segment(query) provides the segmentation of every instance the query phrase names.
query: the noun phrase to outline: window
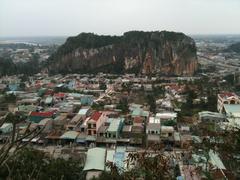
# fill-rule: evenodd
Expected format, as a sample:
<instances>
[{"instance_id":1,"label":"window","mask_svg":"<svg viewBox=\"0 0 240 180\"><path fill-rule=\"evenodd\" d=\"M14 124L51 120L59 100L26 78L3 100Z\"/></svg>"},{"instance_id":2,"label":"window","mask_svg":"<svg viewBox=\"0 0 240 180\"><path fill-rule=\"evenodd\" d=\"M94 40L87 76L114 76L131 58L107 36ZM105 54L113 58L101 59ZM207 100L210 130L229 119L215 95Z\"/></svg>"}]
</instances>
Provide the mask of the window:
<instances>
[{"instance_id":1,"label":"window","mask_svg":"<svg viewBox=\"0 0 240 180\"><path fill-rule=\"evenodd\" d=\"M91 124L88 124L88 128L90 129L91 128Z\"/></svg>"},{"instance_id":2,"label":"window","mask_svg":"<svg viewBox=\"0 0 240 180\"><path fill-rule=\"evenodd\" d=\"M96 128L96 124L93 124L93 128Z\"/></svg>"},{"instance_id":3,"label":"window","mask_svg":"<svg viewBox=\"0 0 240 180\"><path fill-rule=\"evenodd\" d=\"M96 130L92 131L95 132L93 134L95 135L96 134Z\"/></svg>"},{"instance_id":4,"label":"window","mask_svg":"<svg viewBox=\"0 0 240 180\"><path fill-rule=\"evenodd\" d=\"M88 135L92 135L91 130L88 130Z\"/></svg>"}]
</instances>

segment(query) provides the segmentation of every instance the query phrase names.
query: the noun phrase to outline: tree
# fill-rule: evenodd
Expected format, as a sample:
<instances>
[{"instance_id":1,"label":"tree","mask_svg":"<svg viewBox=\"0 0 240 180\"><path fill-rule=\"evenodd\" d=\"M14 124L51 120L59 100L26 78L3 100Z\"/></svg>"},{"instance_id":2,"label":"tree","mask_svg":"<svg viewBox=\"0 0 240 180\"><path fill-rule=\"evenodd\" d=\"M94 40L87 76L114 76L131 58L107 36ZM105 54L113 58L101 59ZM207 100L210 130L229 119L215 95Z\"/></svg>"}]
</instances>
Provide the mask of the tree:
<instances>
[{"instance_id":1,"label":"tree","mask_svg":"<svg viewBox=\"0 0 240 180\"><path fill-rule=\"evenodd\" d=\"M48 156L43 152L30 148L24 148L17 152L15 156L11 156L7 162L8 166L2 167L0 170L0 177L5 178L16 180L34 179L43 180L48 179L57 180L61 179L62 180L74 180L81 179L83 175L81 165L77 162L73 160L53 159Z\"/></svg>"},{"instance_id":2,"label":"tree","mask_svg":"<svg viewBox=\"0 0 240 180\"><path fill-rule=\"evenodd\" d=\"M30 127L31 123L29 123L24 134L21 136L19 135L19 131L17 128L16 124L20 122L22 117L17 114L8 113L3 117L1 117L0 122L0 127L7 121L12 123L13 125L13 129L8 141L0 148L0 169L6 166L9 171L9 174L11 174L8 164L9 159L13 157L22 149L34 138L40 134L44 128L44 127L40 129L36 128L32 130L30 130ZM29 141L23 143L22 140L26 138L29 138ZM10 154L10 150L13 150L11 153L11 156Z\"/></svg>"},{"instance_id":3,"label":"tree","mask_svg":"<svg viewBox=\"0 0 240 180\"><path fill-rule=\"evenodd\" d=\"M150 95L147 95L147 101L150 107L150 111L154 113L156 113L156 102L155 98L152 94L148 94Z\"/></svg>"},{"instance_id":4,"label":"tree","mask_svg":"<svg viewBox=\"0 0 240 180\"><path fill-rule=\"evenodd\" d=\"M99 84L99 88L100 90L104 90L104 92L107 88L107 86L105 82L100 82Z\"/></svg>"},{"instance_id":5,"label":"tree","mask_svg":"<svg viewBox=\"0 0 240 180\"><path fill-rule=\"evenodd\" d=\"M122 97L124 98L120 99L119 103L116 108L119 109L121 109L123 113L127 113L129 111L128 100L126 97Z\"/></svg>"},{"instance_id":6,"label":"tree","mask_svg":"<svg viewBox=\"0 0 240 180\"><path fill-rule=\"evenodd\" d=\"M123 179L144 179L148 180L159 179L170 179L174 178L172 177L174 173L174 167L171 167L171 161L175 157L169 156L162 151L162 149L161 145L157 144L153 145L155 146L150 147L150 148L140 152L129 153L126 160L125 159L126 167L127 168L120 168L115 164L112 162L107 162L106 166L111 169L110 173L105 172L101 175L99 179L114 179L118 180Z\"/></svg>"}]
</instances>

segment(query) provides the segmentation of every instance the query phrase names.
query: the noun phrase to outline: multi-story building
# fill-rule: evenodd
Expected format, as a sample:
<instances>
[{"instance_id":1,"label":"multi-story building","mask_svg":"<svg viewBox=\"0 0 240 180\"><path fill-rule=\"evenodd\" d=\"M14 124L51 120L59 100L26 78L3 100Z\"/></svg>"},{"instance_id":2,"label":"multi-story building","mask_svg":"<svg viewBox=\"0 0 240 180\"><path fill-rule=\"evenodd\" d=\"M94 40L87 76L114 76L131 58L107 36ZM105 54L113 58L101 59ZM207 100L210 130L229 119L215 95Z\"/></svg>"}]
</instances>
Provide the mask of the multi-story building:
<instances>
[{"instance_id":1,"label":"multi-story building","mask_svg":"<svg viewBox=\"0 0 240 180\"><path fill-rule=\"evenodd\" d=\"M218 93L218 97L217 108L220 113L224 112L223 111L224 104L240 104L240 99L235 93L231 92L223 92L219 94Z\"/></svg>"},{"instance_id":2,"label":"multi-story building","mask_svg":"<svg viewBox=\"0 0 240 180\"><path fill-rule=\"evenodd\" d=\"M98 130L106 120L107 118L106 114L101 112L97 112L99 111L95 112L91 115L87 121L87 135L91 135L89 136L94 135L94 136L96 135Z\"/></svg>"}]
</instances>

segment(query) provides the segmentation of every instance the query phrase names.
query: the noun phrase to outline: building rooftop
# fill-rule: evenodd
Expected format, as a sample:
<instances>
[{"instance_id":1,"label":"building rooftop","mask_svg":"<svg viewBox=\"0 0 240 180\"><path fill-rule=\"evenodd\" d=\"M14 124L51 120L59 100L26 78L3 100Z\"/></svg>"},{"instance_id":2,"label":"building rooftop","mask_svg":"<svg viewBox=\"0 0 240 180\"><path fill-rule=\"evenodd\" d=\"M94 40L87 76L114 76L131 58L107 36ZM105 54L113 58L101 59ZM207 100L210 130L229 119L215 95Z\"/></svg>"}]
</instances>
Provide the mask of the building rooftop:
<instances>
[{"instance_id":1,"label":"building rooftop","mask_svg":"<svg viewBox=\"0 0 240 180\"><path fill-rule=\"evenodd\" d=\"M12 123L3 123L1 127L0 128L3 129L7 127L12 126Z\"/></svg>"},{"instance_id":2,"label":"building rooftop","mask_svg":"<svg viewBox=\"0 0 240 180\"><path fill-rule=\"evenodd\" d=\"M163 113L158 113L157 112L156 117L161 119L165 119L168 118L166 119L175 118L177 117L177 113L173 112L165 112Z\"/></svg>"},{"instance_id":3,"label":"building rooftop","mask_svg":"<svg viewBox=\"0 0 240 180\"><path fill-rule=\"evenodd\" d=\"M236 117L240 117L240 104L224 104L224 108L226 112L228 115L232 115Z\"/></svg>"},{"instance_id":4,"label":"building rooftop","mask_svg":"<svg viewBox=\"0 0 240 180\"><path fill-rule=\"evenodd\" d=\"M51 117L55 114L54 113L53 111L48 111L50 112L31 112L30 116L36 116L47 117Z\"/></svg>"},{"instance_id":5,"label":"building rooftop","mask_svg":"<svg viewBox=\"0 0 240 180\"><path fill-rule=\"evenodd\" d=\"M105 155L106 149L104 148L91 148L93 149L89 149L87 153L87 157L85 165L83 170L85 171L92 170L97 170L104 171L105 169Z\"/></svg>"},{"instance_id":6,"label":"building rooftop","mask_svg":"<svg viewBox=\"0 0 240 180\"><path fill-rule=\"evenodd\" d=\"M109 127L107 131L110 132L114 132L118 131L120 124L121 126L122 119L120 118L110 118L112 119Z\"/></svg>"},{"instance_id":7,"label":"building rooftop","mask_svg":"<svg viewBox=\"0 0 240 180\"><path fill-rule=\"evenodd\" d=\"M198 116L204 117L205 116L210 117L225 118L225 116L223 114L215 112L207 111L203 111L198 113L200 115Z\"/></svg>"},{"instance_id":8,"label":"building rooftop","mask_svg":"<svg viewBox=\"0 0 240 180\"><path fill-rule=\"evenodd\" d=\"M147 111L142 110L144 109L138 108L134 108L131 115L134 116L139 116L148 117L149 116L149 112Z\"/></svg>"},{"instance_id":9,"label":"building rooftop","mask_svg":"<svg viewBox=\"0 0 240 180\"><path fill-rule=\"evenodd\" d=\"M235 93L231 92L223 92L218 95L222 98L228 99L227 98L233 97L237 97L237 95Z\"/></svg>"},{"instance_id":10,"label":"building rooftop","mask_svg":"<svg viewBox=\"0 0 240 180\"><path fill-rule=\"evenodd\" d=\"M82 115L86 115L89 109L90 108L83 108L79 110L78 114Z\"/></svg>"},{"instance_id":11,"label":"building rooftop","mask_svg":"<svg viewBox=\"0 0 240 180\"><path fill-rule=\"evenodd\" d=\"M210 160L213 166L217 167L219 169L226 169L222 161L218 155L217 153L212 150L210 150L209 153Z\"/></svg>"},{"instance_id":12,"label":"building rooftop","mask_svg":"<svg viewBox=\"0 0 240 180\"><path fill-rule=\"evenodd\" d=\"M160 118L152 117L149 118L149 123L151 123L160 124L161 120L160 122Z\"/></svg>"},{"instance_id":13,"label":"building rooftop","mask_svg":"<svg viewBox=\"0 0 240 180\"><path fill-rule=\"evenodd\" d=\"M91 115L91 119L95 121L98 121L102 114L101 112L95 112Z\"/></svg>"},{"instance_id":14,"label":"building rooftop","mask_svg":"<svg viewBox=\"0 0 240 180\"><path fill-rule=\"evenodd\" d=\"M114 162L114 158L115 150L107 150L107 153L106 162ZM110 171L110 168L106 167L106 170L109 171Z\"/></svg>"},{"instance_id":15,"label":"building rooftop","mask_svg":"<svg viewBox=\"0 0 240 180\"><path fill-rule=\"evenodd\" d=\"M47 122L52 120L54 119L48 118L44 118L46 119L42 119L38 124L38 125L43 126L45 126Z\"/></svg>"},{"instance_id":16,"label":"building rooftop","mask_svg":"<svg viewBox=\"0 0 240 180\"><path fill-rule=\"evenodd\" d=\"M79 134L78 132L74 131L68 131L66 132L59 138L64 139L75 140Z\"/></svg>"}]
</instances>

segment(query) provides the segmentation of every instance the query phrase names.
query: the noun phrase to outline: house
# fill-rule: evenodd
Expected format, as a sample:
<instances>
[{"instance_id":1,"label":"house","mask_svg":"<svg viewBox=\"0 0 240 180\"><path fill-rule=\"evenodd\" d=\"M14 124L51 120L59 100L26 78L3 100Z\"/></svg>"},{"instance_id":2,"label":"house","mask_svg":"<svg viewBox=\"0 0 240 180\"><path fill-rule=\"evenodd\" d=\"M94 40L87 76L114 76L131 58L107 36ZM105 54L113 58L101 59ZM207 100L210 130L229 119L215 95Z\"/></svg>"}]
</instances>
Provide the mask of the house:
<instances>
[{"instance_id":1,"label":"house","mask_svg":"<svg viewBox=\"0 0 240 180\"><path fill-rule=\"evenodd\" d=\"M28 115L29 112L36 111L37 110L37 106L31 105L21 105L19 106L18 106L17 110L18 112L27 113Z\"/></svg>"},{"instance_id":2,"label":"house","mask_svg":"<svg viewBox=\"0 0 240 180\"><path fill-rule=\"evenodd\" d=\"M79 133L75 131L66 131L62 136L61 134L60 139L65 142L71 142L69 143L76 142L77 136L78 138Z\"/></svg>"},{"instance_id":3,"label":"house","mask_svg":"<svg viewBox=\"0 0 240 180\"><path fill-rule=\"evenodd\" d=\"M83 117L84 120L90 113L91 111L91 109L86 107L87 108L81 108L78 113L79 115Z\"/></svg>"},{"instance_id":4,"label":"house","mask_svg":"<svg viewBox=\"0 0 240 180\"><path fill-rule=\"evenodd\" d=\"M129 109L131 110L131 119L130 123L131 123L135 126L143 126L144 122L145 123L149 116L149 111L146 111L142 109L139 105L131 105Z\"/></svg>"},{"instance_id":5,"label":"house","mask_svg":"<svg viewBox=\"0 0 240 180\"><path fill-rule=\"evenodd\" d=\"M83 171L86 171L86 180L88 180L99 177L101 174L105 169L106 150L105 148L91 148L93 149L89 149L87 153L87 157Z\"/></svg>"},{"instance_id":6,"label":"house","mask_svg":"<svg viewBox=\"0 0 240 180\"><path fill-rule=\"evenodd\" d=\"M32 98L28 97L30 98L25 98L18 101L17 102L18 105L33 105L34 106L39 105L40 99L39 97L30 97Z\"/></svg>"},{"instance_id":7,"label":"house","mask_svg":"<svg viewBox=\"0 0 240 180\"><path fill-rule=\"evenodd\" d=\"M0 84L0 92L4 92L5 88L6 90L7 85L5 84Z\"/></svg>"},{"instance_id":8,"label":"house","mask_svg":"<svg viewBox=\"0 0 240 180\"><path fill-rule=\"evenodd\" d=\"M103 113L101 112L97 112L99 111L95 112L91 115L87 121L87 134L91 136L92 135L96 135L97 133L97 131L103 123L104 123L105 119L103 116Z\"/></svg>"},{"instance_id":9,"label":"house","mask_svg":"<svg viewBox=\"0 0 240 180\"><path fill-rule=\"evenodd\" d=\"M53 123L54 127L54 129L60 129L58 130L63 129L64 129L64 127L67 122L67 115L66 114L62 114L60 115L55 118L54 119Z\"/></svg>"},{"instance_id":10,"label":"house","mask_svg":"<svg viewBox=\"0 0 240 180\"><path fill-rule=\"evenodd\" d=\"M47 118L43 119L39 122L37 126L41 128L45 127L44 128L42 132L43 133L47 133L47 134L51 132L53 128L53 119L51 118Z\"/></svg>"},{"instance_id":11,"label":"house","mask_svg":"<svg viewBox=\"0 0 240 180\"><path fill-rule=\"evenodd\" d=\"M160 119L153 117L151 117L150 116L149 121L146 128L147 140L148 145L158 143L160 142L160 130L161 128Z\"/></svg>"},{"instance_id":12,"label":"house","mask_svg":"<svg viewBox=\"0 0 240 180\"><path fill-rule=\"evenodd\" d=\"M52 96L48 96L45 100L45 104L49 106L53 104L53 97Z\"/></svg>"},{"instance_id":13,"label":"house","mask_svg":"<svg viewBox=\"0 0 240 180\"><path fill-rule=\"evenodd\" d=\"M180 144L181 142L181 148L186 149L187 149L192 145L193 139L191 135L185 134L181 134L180 138L181 140Z\"/></svg>"},{"instance_id":14,"label":"house","mask_svg":"<svg viewBox=\"0 0 240 180\"><path fill-rule=\"evenodd\" d=\"M231 92L223 92L219 94L218 95L217 108L220 113L224 112L223 111L223 108L225 104L240 104L240 99L235 93Z\"/></svg>"},{"instance_id":15,"label":"house","mask_svg":"<svg viewBox=\"0 0 240 180\"><path fill-rule=\"evenodd\" d=\"M82 116L80 114L76 114L66 126L66 129L69 130L73 130L80 131L80 127L81 123L83 120Z\"/></svg>"},{"instance_id":16,"label":"house","mask_svg":"<svg viewBox=\"0 0 240 180\"><path fill-rule=\"evenodd\" d=\"M55 116L55 111L49 111L47 112L31 112L29 116L29 121L36 123L38 123L42 120L46 118L54 118Z\"/></svg>"},{"instance_id":17,"label":"house","mask_svg":"<svg viewBox=\"0 0 240 180\"><path fill-rule=\"evenodd\" d=\"M170 121L176 122L177 117L177 113L173 112L160 112L162 113L158 113L156 114L156 118L160 119L162 124L164 125L164 124L169 122Z\"/></svg>"},{"instance_id":18,"label":"house","mask_svg":"<svg viewBox=\"0 0 240 180\"><path fill-rule=\"evenodd\" d=\"M86 105L91 106L93 103L93 99L94 101L93 95L82 95L80 99L80 101L82 105Z\"/></svg>"},{"instance_id":19,"label":"house","mask_svg":"<svg viewBox=\"0 0 240 180\"><path fill-rule=\"evenodd\" d=\"M227 170L225 166L218 153L215 151L211 149L210 149L208 153L209 161L208 159L208 163L211 165L211 168L209 172L215 180L216 179L228 179L228 174L227 172L226 174ZM198 154L194 154L192 155L193 161L194 162L196 163L196 166L199 166L203 168L204 169L206 168L207 158L205 157L207 156L202 153ZM229 178L229 179L233 179L231 178Z\"/></svg>"},{"instance_id":20,"label":"house","mask_svg":"<svg viewBox=\"0 0 240 180\"><path fill-rule=\"evenodd\" d=\"M164 138L172 137L174 132L174 128L171 126L161 126L161 137L166 137Z\"/></svg>"},{"instance_id":21,"label":"house","mask_svg":"<svg viewBox=\"0 0 240 180\"><path fill-rule=\"evenodd\" d=\"M123 126L123 119L121 118L109 118L111 121L110 125L107 130L106 133L106 137L109 138L119 138L119 136Z\"/></svg>"},{"instance_id":22,"label":"house","mask_svg":"<svg viewBox=\"0 0 240 180\"><path fill-rule=\"evenodd\" d=\"M66 98L66 94L64 93L55 93L53 97L54 97L54 99L58 101L62 101Z\"/></svg>"},{"instance_id":23,"label":"house","mask_svg":"<svg viewBox=\"0 0 240 180\"><path fill-rule=\"evenodd\" d=\"M149 121L146 128L146 133L149 134L155 134L160 135L160 130L161 126L160 124L161 122L159 118L151 117L150 116Z\"/></svg>"},{"instance_id":24,"label":"house","mask_svg":"<svg viewBox=\"0 0 240 180\"><path fill-rule=\"evenodd\" d=\"M174 132L174 136L173 134L174 140L174 144L176 147L180 147L181 136L179 132Z\"/></svg>"},{"instance_id":25,"label":"house","mask_svg":"<svg viewBox=\"0 0 240 180\"><path fill-rule=\"evenodd\" d=\"M206 123L213 122L224 122L226 120L226 116L223 114L215 112L205 111L200 112L198 114L200 122L201 121Z\"/></svg>"},{"instance_id":26,"label":"house","mask_svg":"<svg viewBox=\"0 0 240 180\"><path fill-rule=\"evenodd\" d=\"M11 132L12 132L13 128L13 124L11 123L3 123L1 127L0 128L0 134L7 134Z\"/></svg>"},{"instance_id":27,"label":"house","mask_svg":"<svg viewBox=\"0 0 240 180\"><path fill-rule=\"evenodd\" d=\"M229 123L231 123L228 125L240 127L240 104L224 104L223 111L223 112L226 116Z\"/></svg>"},{"instance_id":28,"label":"house","mask_svg":"<svg viewBox=\"0 0 240 180\"><path fill-rule=\"evenodd\" d=\"M130 138L132 134L131 133L132 129L132 125L123 125L121 137L122 135L122 138Z\"/></svg>"},{"instance_id":29,"label":"house","mask_svg":"<svg viewBox=\"0 0 240 180\"><path fill-rule=\"evenodd\" d=\"M133 145L142 145L143 139L145 134L143 125L134 125L131 127L131 131L130 144Z\"/></svg>"}]
</instances>

